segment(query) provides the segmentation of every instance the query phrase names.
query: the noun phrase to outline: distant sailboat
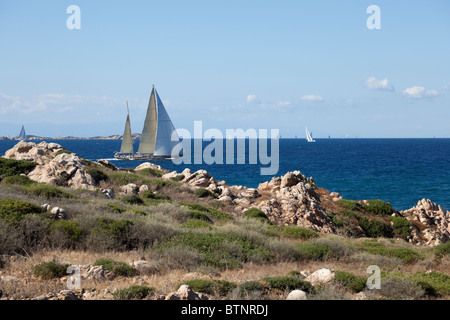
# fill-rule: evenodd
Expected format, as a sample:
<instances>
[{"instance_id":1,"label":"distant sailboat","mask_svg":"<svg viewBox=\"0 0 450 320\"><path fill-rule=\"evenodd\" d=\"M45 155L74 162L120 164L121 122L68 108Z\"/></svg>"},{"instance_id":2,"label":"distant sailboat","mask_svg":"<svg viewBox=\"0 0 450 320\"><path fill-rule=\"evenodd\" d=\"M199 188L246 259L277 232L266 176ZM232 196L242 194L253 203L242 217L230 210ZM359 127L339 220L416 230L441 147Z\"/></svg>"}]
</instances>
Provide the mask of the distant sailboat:
<instances>
[{"instance_id":1,"label":"distant sailboat","mask_svg":"<svg viewBox=\"0 0 450 320\"><path fill-rule=\"evenodd\" d=\"M147 112L139 145L138 152L133 154L131 138L131 129L126 127L129 125L129 117L127 117L127 121L122 145L125 149L115 155L116 158L121 159L129 159L142 160L156 158L167 158L180 156L172 154L173 147L178 143L180 139L170 118L156 90L153 86L149 101ZM124 137L129 134L130 137Z\"/></svg>"},{"instance_id":2,"label":"distant sailboat","mask_svg":"<svg viewBox=\"0 0 450 320\"><path fill-rule=\"evenodd\" d=\"M308 142L315 142L315 141L312 137L312 131L311 133L305 125L306 134L306 138Z\"/></svg>"},{"instance_id":3,"label":"distant sailboat","mask_svg":"<svg viewBox=\"0 0 450 320\"><path fill-rule=\"evenodd\" d=\"M23 125L20 132L20 133L18 137L18 140L26 140L27 135L26 134L24 127Z\"/></svg>"}]
</instances>

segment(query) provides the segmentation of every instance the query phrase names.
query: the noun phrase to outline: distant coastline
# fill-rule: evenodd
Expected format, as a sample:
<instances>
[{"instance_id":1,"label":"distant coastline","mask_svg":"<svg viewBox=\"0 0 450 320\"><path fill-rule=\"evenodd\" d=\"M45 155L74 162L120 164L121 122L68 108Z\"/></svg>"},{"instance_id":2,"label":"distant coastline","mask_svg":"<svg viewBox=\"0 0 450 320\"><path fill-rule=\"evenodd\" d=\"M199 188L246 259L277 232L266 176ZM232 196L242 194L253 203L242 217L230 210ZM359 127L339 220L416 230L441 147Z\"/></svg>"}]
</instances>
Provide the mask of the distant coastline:
<instances>
[{"instance_id":1,"label":"distant coastline","mask_svg":"<svg viewBox=\"0 0 450 320\"><path fill-rule=\"evenodd\" d=\"M73 136L61 137L44 137L32 135L27 135L27 140L118 140L122 139L123 135L98 136L90 137L77 137ZM0 140L17 140L17 137L9 137L1 136ZM132 139L139 139L141 138L141 134L137 133L133 133L132 135Z\"/></svg>"}]
</instances>

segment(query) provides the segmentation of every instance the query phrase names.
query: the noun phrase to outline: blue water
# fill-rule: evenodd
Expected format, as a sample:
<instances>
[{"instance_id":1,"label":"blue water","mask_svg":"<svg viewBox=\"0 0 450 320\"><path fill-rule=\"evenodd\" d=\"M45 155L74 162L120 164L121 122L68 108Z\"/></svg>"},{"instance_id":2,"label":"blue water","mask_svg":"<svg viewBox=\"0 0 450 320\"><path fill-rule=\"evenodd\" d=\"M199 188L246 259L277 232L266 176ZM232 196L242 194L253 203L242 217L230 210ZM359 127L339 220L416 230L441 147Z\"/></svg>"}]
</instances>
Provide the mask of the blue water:
<instances>
[{"instance_id":1,"label":"blue water","mask_svg":"<svg viewBox=\"0 0 450 320\"><path fill-rule=\"evenodd\" d=\"M348 199L381 199L390 202L394 208L402 210L412 207L422 198L428 198L450 211L450 139L316 139L317 143L308 143L303 139L281 139L279 150L279 170L276 176L284 175L287 171L300 170L304 175L314 177L317 185L331 191L336 191ZM230 185L244 185L250 187L257 187L259 183L270 180L272 176L260 176L260 168L269 166L257 164L226 165L186 164L176 165L169 159L151 161L167 169L181 172L185 167L192 170L205 169L218 180L224 180ZM121 140L50 140L62 145L67 149L88 160L109 159L119 168L133 168L145 161L115 160L112 156L120 148ZM18 141L0 141L0 154L3 155L5 151L15 145ZM203 142L203 147L207 146L210 142Z\"/></svg>"}]
</instances>

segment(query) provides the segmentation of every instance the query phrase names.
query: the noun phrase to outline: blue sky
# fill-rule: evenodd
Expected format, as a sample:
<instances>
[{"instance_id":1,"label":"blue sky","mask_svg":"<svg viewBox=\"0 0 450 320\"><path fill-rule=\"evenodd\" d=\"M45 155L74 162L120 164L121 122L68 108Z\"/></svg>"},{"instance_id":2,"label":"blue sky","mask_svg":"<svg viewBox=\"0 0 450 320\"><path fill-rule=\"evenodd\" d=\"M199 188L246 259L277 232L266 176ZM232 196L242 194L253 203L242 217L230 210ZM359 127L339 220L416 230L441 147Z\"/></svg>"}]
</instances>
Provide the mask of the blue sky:
<instances>
[{"instance_id":1,"label":"blue sky","mask_svg":"<svg viewBox=\"0 0 450 320\"><path fill-rule=\"evenodd\" d=\"M141 132L152 84L156 87L176 127L192 130L194 120L203 120L203 128L280 129L282 137L304 137L304 126L308 126L315 137L401 137L450 137L450 1L389 1L371 0L333 1L265 0L143 1L41 1L1 0L0 5L0 136L17 135L23 123L28 133L44 136L90 136L122 133L126 116L125 100L129 101L133 132ZM81 11L81 30L69 30L66 26L67 6L77 4ZM369 16L365 11L369 5L378 5L381 10L381 30L369 30L365 24Z\"/></svg>"}]
</instances>

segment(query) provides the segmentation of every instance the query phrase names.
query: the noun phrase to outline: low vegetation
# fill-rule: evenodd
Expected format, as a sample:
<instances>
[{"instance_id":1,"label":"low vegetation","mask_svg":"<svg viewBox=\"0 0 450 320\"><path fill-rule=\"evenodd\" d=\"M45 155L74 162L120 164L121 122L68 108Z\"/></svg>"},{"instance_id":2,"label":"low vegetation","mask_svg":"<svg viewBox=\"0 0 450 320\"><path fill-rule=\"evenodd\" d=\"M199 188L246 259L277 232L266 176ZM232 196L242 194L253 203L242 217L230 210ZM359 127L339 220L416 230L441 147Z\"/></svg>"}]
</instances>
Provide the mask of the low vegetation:
<instances>
[{"instance_id":1,"label":"low vegetation","mask_svg":"<svg viewBox=\"0 0 450 320\"><path fill-rule=\"evenodd\" d=\"M60 278L67 275L67 270L69 266L69 264L61 264L54 261L50 261L48 262L44 262L34 266L33 271L34 275L43 279L47 280L55 278Z\"/></svg>"},{"instance_id":2,"label":"low vegetation","mask_svg":"<svg viewBox=\"0 0 450 320\"><path fill-rule=\"evenodd\" d=\"M290 290L299 289L305 291L311 299L334 298L347 298L361 292L367 293L365 268L373 263L382 267L385 289L372 296L368 293L369 299L447 299L450 295L450 281L448 269L450 254L450 242L431 248L411 245L407 242L412 226L411 222L399 216L393 216L391 204L378 200L371 200L366 203L343 199L333 204L336 208L327 213L339 230L338 235L325 235L303 227L275 225L260 209L253 208L237 213L211 195L207 189L192 190L179 183L181 179L161 180L162 171L152 169L120 171L113 171L87 161L86 169L100 187L114 189L116 199L109 199L99 192L70 189L65 187L34 182L24 176L37 164L0 158L0 267L5 275L12 271L18 263L27 263L28 268L22 274L29 274L40 279L57 279L67 276L67 264L35 258L48 251L63 253L70 261L74 253L93 260L74 259L73 263L80 264L101 265L115 275L110 288L114 298L119 300L152 299L187 283L194 291L204 293L218 299L284 299ZM334 280L327 285L313 286L296 270L287 273L293 269L314 271L326 265L336 268ZM164 288L146 286L150 277L139 275L129 262L143 257L156 265L159 273L151 277ZM120 187L129 183L146 184L150 189L135 195L120 195ZM64 208L67 215L63 220L42 210L43 203ZM15 293L16 288L2 288L5 294L15 298L31 297L31 294ZM182 278L188 271L203 275L190 280Z\"/></svg>"},{"instance_id":3,"label":"low vegetation","mask_svg":"<svg viewBox=\"0 0 450 320\"><path fill-rule=\"evenodd\" d=\"M117 300L140 300L144 299L149 296L149 295L155 291L155 288L151 287L143 286L132 286L128 288L116 290L113 294L114 299Z\"/></svg>"},{"instance_id":4,"label":"low vegetation","mask_svg":"<svg viewBox=\"0 0 450 320\"><path fill-rule=\"evenodd\" d=\"M225 296L232 290L238 286L236 284L228 281L222 280L216 280L196 279L188 280L178 284L177 289L182 285L190 285L191 289L197 292L214 295Z\"/></svg>"},{"instance_id":5,"label":"low vegetation","mask_svg":"<svg viewBox=\"0 0 450 320\"><path fill-rule=\"evenodd\" d=\"M12 176L16 176L22 174L27 174L33 170L36 167L37 163L23 160L17 160L2 158L0 156L0 180L1 180L6 177Z\"/></svg>"},{"instance_id":6,"label":"low vegetation","mask_svg":"<svg viewBox=\"0 0 450 320\"><path fill-rule=\"evenodd\" d=\"M113 272L115 276L133 277L136 273L135 269L126 263L125 262L117 261L110 259L100 259L94 262L95 267L96 266L102 266L106 269Z\"/></svg>"}]
</instances>

